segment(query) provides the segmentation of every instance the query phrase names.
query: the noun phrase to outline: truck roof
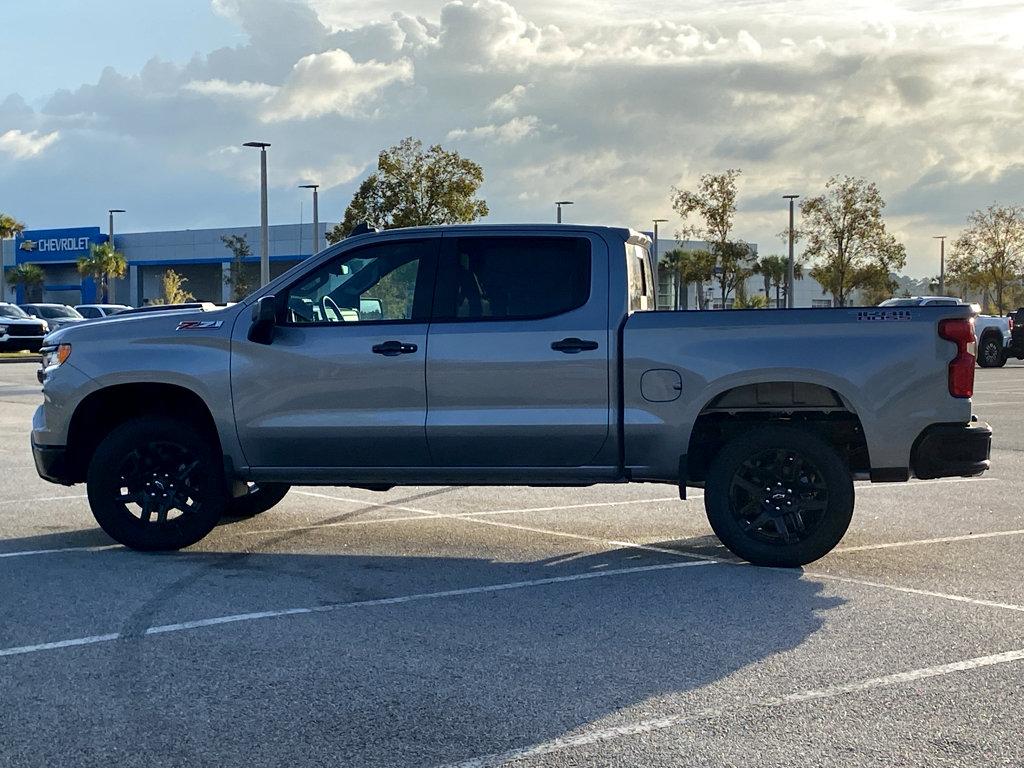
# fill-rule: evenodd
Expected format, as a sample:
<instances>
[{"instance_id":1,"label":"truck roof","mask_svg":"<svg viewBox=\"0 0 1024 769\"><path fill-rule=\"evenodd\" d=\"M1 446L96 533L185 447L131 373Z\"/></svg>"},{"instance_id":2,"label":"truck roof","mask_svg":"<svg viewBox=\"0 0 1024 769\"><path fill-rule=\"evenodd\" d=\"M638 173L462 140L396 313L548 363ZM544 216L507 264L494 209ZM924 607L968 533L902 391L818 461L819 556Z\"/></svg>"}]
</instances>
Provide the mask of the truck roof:
<instances>
[{"instance_id":1,"label":"truck roof","mask_svg":"<svg viewBox=\"0 0 1024 769\"><path fill-rule=\"evenodd\" d=\"M601 225L542 223L514 223L498 224L476 223L474 224L455 224L431 225L372 231L351 236L344 240L350 240L387 237L392 234L436 233L440 231L463 232L467 233L479 230L517 232L557 229L569 231L588 232L599 231L606 232L626 242L636 242L649 245L650 240L645 234L630 228Z\"/></svg>"}]
</instances>

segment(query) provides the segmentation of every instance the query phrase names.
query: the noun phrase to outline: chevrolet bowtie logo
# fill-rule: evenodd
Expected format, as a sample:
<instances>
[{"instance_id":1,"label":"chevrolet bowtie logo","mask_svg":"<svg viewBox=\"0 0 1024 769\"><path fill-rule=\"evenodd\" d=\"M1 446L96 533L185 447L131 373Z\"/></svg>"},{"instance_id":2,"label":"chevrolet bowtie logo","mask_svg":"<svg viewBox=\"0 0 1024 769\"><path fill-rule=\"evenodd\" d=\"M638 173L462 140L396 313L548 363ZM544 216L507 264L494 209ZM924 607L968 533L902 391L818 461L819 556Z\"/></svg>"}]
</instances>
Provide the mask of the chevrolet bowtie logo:
<instances>
[{"instance_id":1,"label":"chevrolet bowtie logo","mask_svg":"<svg viewBox=\"0 0 1024 769\"><path fill-rule=\"evenodd\" d=\"M35 241L31 240L24 240L20 245L20 250L31 252L36 250L37 245Z\"/></svg>"}]
</instances>

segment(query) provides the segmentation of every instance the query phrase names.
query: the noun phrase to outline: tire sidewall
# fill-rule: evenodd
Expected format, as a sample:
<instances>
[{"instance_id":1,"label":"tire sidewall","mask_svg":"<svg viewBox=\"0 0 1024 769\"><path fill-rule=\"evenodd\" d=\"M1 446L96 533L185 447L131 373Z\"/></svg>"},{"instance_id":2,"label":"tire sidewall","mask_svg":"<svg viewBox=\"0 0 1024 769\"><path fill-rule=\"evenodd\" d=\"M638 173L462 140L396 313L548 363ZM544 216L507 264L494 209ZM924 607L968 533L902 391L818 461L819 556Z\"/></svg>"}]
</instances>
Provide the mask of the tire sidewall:
<instances>
[{"instance_id":1,"label":"tire sidewall","mask_svg":"<svg viewBox=\"0 0 1024 769\"><path fill-rule=\"evenodd\" d=\"M734 439L724 446L712 462L705 483L705 506L709 521L716 534L726 547L741 558L757 565L784 567L798 567L819 559L833 549L843 537L851 521L854 504L854 490L848 467L835 450L820 438L808 431L797 427L774 425L755 429ZM828 503L824 518L817 530L806 540L793 544L775 544L759 541L743 531L740 521L732 514L729 491L733 476L744 460L763 451L777 448L794 450L804 455L816 465L827 485Z\"/></svg>"},{"instance_id":2,"label":"tire sidewall","mask_svg":"<svg viewBox=\"0 0 1024 769\"><path fill-rule=\"evenodd\" d=\"M228 498L220 459L211 442L197 429L188 423L157 417L140 417L116 427L101 441L92 458L87 475L87 488L89 503L95 518L106 533L125 546L139 550L176 550L191 545L205 537L215 527L227 504ZM196 479L202 495L197 508L162 525L145 524L130 513L116 497L122 485L119 473L125 457L145 441L169 441L182 446L199 460Z\"/></svg>"}]
</instances>

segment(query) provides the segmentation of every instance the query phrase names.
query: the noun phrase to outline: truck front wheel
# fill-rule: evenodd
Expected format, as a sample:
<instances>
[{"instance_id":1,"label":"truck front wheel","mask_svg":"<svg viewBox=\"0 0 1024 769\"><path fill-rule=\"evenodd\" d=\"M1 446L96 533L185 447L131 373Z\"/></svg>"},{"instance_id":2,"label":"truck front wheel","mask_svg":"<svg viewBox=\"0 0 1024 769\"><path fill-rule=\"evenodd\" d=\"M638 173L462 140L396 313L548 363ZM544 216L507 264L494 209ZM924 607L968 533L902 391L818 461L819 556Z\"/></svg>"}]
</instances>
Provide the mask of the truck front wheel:
<instances>
[{"instance_id":1,"label":"truck front wheel","mask_svg":"<svg viewBox=\"0 0 1024 769\"><path fill-rule=\"evenodd\" d=\"M739 557L757 565L781 567L798 567L816 560L833 549L843 537L852 518L854 491L850 473L844 461L832 447L810 432L790 426L774 425L756 429L737 438L725 445L712 462L705 483L705 506L710 524L723 544Z\"/></svg>"},{"instance_id":2,"label":"truck front wheel","mask_svg":"<svg viewBox=\"0 0 1024 769\"><path fill-rule=\"evenodd\" d=\"M227 506L228 496L220 459L213 450L208 439L190 424L158 417L140 417L118 426L101 441L91 460L87 475L88 500L95 518L104 531L121 544L137 550L177 550L199 541L214 528Z\"/></svg>"}]
</instances>

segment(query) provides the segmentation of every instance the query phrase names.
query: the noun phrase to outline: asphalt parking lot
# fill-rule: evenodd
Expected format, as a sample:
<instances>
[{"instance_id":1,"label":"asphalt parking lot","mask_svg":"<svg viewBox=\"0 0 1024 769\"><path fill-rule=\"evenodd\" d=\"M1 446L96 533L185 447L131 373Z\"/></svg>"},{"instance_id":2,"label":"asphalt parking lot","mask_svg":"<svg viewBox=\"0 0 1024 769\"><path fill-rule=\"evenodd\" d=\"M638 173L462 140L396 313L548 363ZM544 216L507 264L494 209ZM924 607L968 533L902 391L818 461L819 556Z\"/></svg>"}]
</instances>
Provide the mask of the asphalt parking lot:
<instances>
[{"instance_id":1,"label":"asphalt parking lot","mask_svg":"<svg viewBox=\"0 0 1024 769\"><path fill-rule=\"evenodd\" d=\"M1014 362L1002 369L978 370L975 412L995 428L993 471L979 479L860 486L852 528L836 552L801 571L761 569L734 563L709 531L698 489L683 503L671 486L637 485L564 490L516 488L294 489L279 507L252 520L224 524L199 545L178 554L139 554L114 545L94 524L81 487L61 488L37 479L27 445L30 417L40 397L33 364L0 364L0 765L143 765L498 764L521 765L1011 765L1024 763L1024 503L1024 367Z\"/></svg>"}]
</instances>

